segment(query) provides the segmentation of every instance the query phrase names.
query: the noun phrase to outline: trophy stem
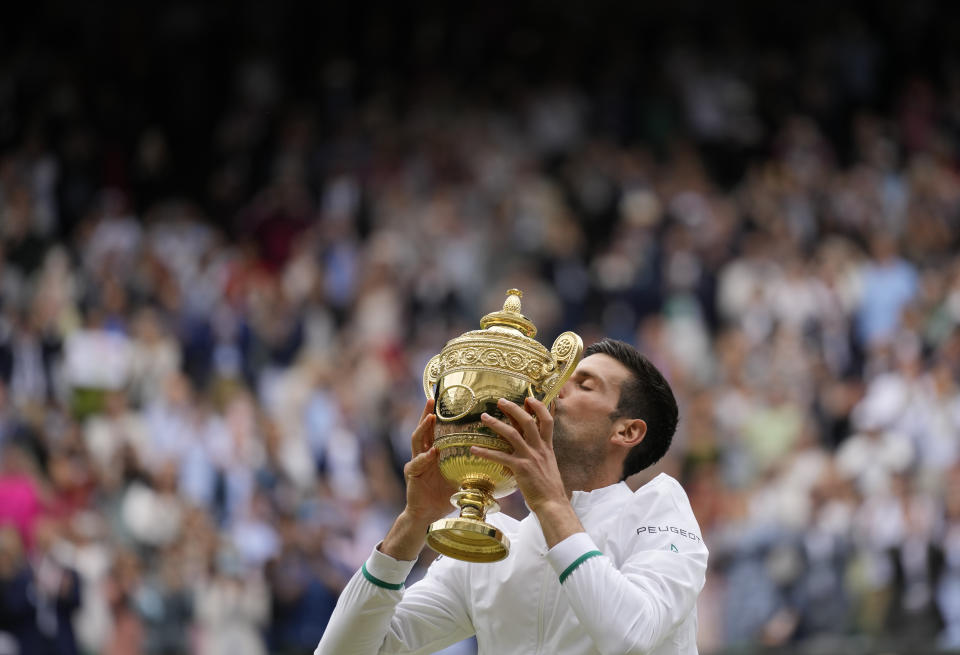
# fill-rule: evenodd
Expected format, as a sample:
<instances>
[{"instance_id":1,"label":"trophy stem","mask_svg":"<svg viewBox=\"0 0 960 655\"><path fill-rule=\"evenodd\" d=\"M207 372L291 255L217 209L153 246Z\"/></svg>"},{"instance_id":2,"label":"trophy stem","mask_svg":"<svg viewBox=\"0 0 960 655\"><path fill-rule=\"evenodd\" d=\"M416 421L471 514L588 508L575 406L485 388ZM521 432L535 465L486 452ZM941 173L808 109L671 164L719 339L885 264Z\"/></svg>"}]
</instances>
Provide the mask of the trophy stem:
<instances>
[{"instance_id":1,"label":"trophy stem","mask_svg":"<svg viewBox=\"0 0 960 655\"><path fill-rule=\"evenodd\" d=\"M499 506L488 489L481 486L465 483L457 493L452 496L451 501L460 508L460 518L465 518L484 521L487 513L493 513L499 511Z\"/></svg>"},{"instance_id":2,"label":"trophy stem","mask_svg":"<svg viewBox=\"0 0 960 655\"><path fill-rule=\"evenodd\" d=\"M499 505L494 499L490 490L480 485L465 483L450 500L460 508L459 518L447 518L434 522L427 531L427 544L434 550L444 555L470 562L491 562L498 561L506 557L509 551L509 539L496 527L485 522L486 513L499 511Z\"/></svg>"}]
</instances>

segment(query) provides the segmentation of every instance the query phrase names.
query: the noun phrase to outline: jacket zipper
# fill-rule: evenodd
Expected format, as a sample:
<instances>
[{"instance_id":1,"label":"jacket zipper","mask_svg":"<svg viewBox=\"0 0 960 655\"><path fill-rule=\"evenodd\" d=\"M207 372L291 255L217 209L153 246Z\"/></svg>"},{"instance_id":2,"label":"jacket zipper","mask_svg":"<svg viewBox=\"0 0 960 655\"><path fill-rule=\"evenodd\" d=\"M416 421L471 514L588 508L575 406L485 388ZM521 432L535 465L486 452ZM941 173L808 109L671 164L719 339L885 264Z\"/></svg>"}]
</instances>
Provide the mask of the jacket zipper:
<instances>
[{"instance_id":1,"label":"jacket zipper","mask_svg":"<svg viewBox=\"0 0 960 655\"><path fill-rule=\"evenodd\" d=\"M544 609L547 587L549 582L548 578L552 570L545 558L545 554L540 555L542 572L540 584L540 593L538 615L538 636L536 648L536 653L541 653L544 645Z\"/></svg>"}]
</instances>

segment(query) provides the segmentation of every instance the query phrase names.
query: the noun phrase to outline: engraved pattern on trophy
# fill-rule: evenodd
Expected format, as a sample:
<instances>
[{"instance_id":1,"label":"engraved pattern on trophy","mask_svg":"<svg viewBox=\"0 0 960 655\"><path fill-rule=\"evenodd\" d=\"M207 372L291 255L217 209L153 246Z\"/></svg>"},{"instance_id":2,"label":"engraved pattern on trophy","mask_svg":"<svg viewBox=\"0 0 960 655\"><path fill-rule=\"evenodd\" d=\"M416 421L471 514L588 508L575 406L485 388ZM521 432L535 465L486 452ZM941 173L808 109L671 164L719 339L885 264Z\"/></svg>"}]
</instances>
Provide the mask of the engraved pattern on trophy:
<instances>
[{"instance_id":1,"label":"engraved pattern on trophy","mask_svg":"<svg viewBox=\"0 0 960 655\"><path fill-rule=\"evenodd\" d=\"M493 373L502 373L505 369L515 373L531 383L539 383L543 381L545 367L554 368L555 364L549 351L538 343L528 344L530 340L518 335L500 333L493 339L483 330L466 333L450 342L441 355L437 355L429 361L424 374L424 389L426 397L433 397L433 386L445 375L454 370L486 371Z\"/></svg>"},{"instance_id":2,"label":"engraved pattern on trophy","mask_svg":"<svg viewBox=\"0 0 960 655\"><path fill-rule=\"evenodd\" d=\"M550 352L532 337L538 332L532 322L521 314L521 291L510 289L501 311L488 314L480 321L483 329L468 332L449 341L442 352L429 360L424 371L423 382L425 396L436 398L435 445L438 449L440 473L459 488L450 501L460 509L459 517L443 519L431 524L426 541L434 550L455 558L475 562L493 562L507 556L510 542L497 528L485 522L486 514L499 510L496 500L516 490L514 475L508 468L472 454L469 447L476 445L507 452L513 450L508 442L480 422L483 412L504 418L496 403L501 397L522 405L527 396L550 400L569 376L582 355L582 340L572 332L565 333L555 341Z\"/></svg>"},{"instance_id":3,"label":"engraved pattern on trophy","mask_svg":"<svg viewBox=\"0 0 960 655\"><path fill-rule=\"evenodd\" d=\"M428 399L434 397L433 388L439 380L441 372L441 368L440 364L441 356L438 354L431 358L425 367L422 382L425 395Z\"/></svg>"},{"instance_id":4,"label":"engraved pattern on trophy","mask_svg":"<svg viewBox=\"0 0 960 655\"><path fill-rule=\"evenodd\" d=\"M438 420L447 422L456 420L465 416L472 410L476 403L476 394L470 387L464 384L453 384L445 387L442 392L438 394L436 409Z\"/></svg>"}]
</instances>

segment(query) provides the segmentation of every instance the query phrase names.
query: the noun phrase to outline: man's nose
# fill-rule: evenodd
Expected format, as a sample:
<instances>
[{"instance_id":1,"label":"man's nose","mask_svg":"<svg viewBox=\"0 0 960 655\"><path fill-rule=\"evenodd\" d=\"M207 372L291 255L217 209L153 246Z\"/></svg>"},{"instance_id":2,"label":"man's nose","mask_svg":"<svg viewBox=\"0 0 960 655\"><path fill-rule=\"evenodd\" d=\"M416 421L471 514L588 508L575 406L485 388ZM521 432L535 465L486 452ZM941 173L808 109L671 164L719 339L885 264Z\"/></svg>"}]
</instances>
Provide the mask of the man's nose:
<instances>
[{"instance_id":1,"label":"man's nose","mask_svg":"<svg viewBox=\"0 0 960 655\"><path fill-rule=\"evenodd\" d=\"M559 399L564 397L567 393L568 389L572 388L573 383L569 380L563 384L561 388L556 397Z\"/></svg>"}]
</instances>

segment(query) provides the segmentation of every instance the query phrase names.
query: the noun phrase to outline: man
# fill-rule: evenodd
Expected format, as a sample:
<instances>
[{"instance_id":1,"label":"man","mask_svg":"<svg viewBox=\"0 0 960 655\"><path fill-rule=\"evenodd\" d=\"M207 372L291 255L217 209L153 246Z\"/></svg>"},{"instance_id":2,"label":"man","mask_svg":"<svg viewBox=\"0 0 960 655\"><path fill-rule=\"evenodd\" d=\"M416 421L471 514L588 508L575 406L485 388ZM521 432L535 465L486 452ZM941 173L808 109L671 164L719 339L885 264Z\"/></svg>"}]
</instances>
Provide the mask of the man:
<instances>
[{"instance_id":1,"label":"man","mask_svg":"<svg viewBox=\"0 0 960 655\"><path fill-rule=\"evenodd\" d=\"M430 401L412 438L413 457L405 467L407 503L388 534L344 590L315 655L431 653L476 633L480 654L696 654L696 599L704 583L708 554L685 493L676 481L663 473L633 493L623 479L655 463L667 452L677 423L677 407L671 389L656 368L629 344L605 339L587 348L583 359L557 397L552 414L543 403L529 398L524 409L502 398L497 405L510 422L483 415L484 423L513 444L512 455L473 447L473 452L512 468L531 515L519 522L497 513L487 518L510 537L510 556L497 563L468 563L442 557L433 563L423 580L404 590L403 583L424 544L427 526L450 512L449 498L454 490L441 477L433 444L434 418Z\"/></svg>"}]
</instances>

